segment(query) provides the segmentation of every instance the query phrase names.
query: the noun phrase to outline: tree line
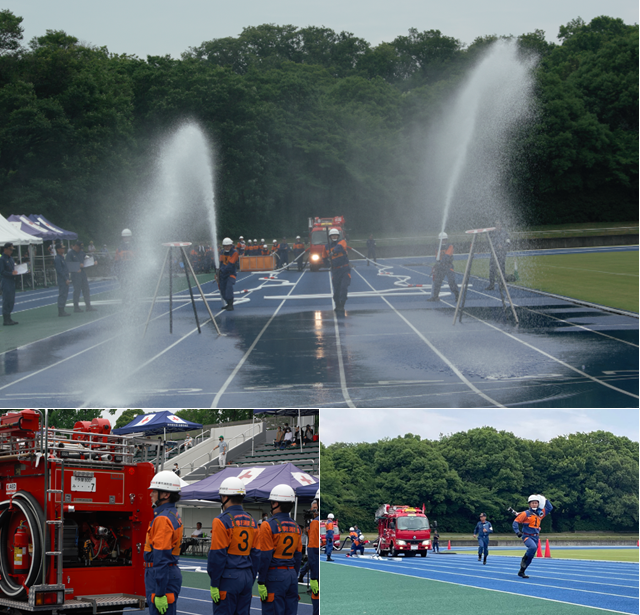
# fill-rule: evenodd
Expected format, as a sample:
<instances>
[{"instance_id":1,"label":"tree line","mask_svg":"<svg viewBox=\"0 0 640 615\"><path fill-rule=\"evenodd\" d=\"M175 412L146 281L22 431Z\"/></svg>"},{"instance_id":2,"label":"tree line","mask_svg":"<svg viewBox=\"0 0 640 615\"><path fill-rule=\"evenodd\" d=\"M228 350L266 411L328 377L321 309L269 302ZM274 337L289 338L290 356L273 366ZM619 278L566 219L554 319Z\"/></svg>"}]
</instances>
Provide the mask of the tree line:
<instances>
[{"instance_id":1,"label":"tree line","mask_svg":"<svg viewBox=\"0 0 640 615\"><path fill-rule=\"evenodd\" d=\"M559 436L547 442L528 440L488 426L441 437L437 440L424 440L412 434L371 443L346 444L338 443L321 448L322 515L332 512L344 527L357 523L362 530L375 531L374 512L383 503L424 507L430 521L436 520L441 531L471 533L480 512L486 512L496 531L511 532L513 517L506 509L526 510L528 495L540 493L552 502L555 510L542 524L543 530L559 532L580 531L638 531L638 443L603 431Z\"/></svg>"},{"instance_id":2,"label":"tree line","mask_svg":"<svg viewBox=\"0 0 640 615\"><path fill-rule=\"evenodd\" d=\"M179 60L166 56L134 57L80 43L72 34L51 30L23 45L22 17L0 10L0 214L37 213L100 242L107 242L125 226L135 226L134 212L140 189L151 176L150 159L162 136L187 119L197 121L211 140L215 152L217 225L224 235L264 236L303 233L309 216L342 214L360 232L416 230L416 220L402 214L421 207L419 184L428 126L495 36L480 37L468 46L436 30L415 30L375 47L353 34L324 28L265 25L245 28L239 36L210 40L186 51ZM536 72L537 119L519 133L510 189L522 210L520 219L537 224L549 223L634 220L637 215L638 173L638 27L604 15L586 23L579 18L559 28L558 43L548 43L540 30L515 37L522 53L539 56Z\"/></svg>"}]
</instances>

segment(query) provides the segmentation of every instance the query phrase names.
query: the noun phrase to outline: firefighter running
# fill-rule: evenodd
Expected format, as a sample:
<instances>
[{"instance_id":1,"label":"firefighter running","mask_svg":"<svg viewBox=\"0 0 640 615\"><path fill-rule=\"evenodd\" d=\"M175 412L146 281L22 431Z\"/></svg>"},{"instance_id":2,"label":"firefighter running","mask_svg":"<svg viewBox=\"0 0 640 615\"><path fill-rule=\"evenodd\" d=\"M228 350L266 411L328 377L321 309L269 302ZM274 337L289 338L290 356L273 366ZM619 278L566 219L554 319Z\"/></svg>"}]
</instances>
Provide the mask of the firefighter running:
<instances>
[{"instance_id":1,"label":"firefighter running","mask_svg":"<svg viewBox=\"0 0 640 615\"><path fill-rule=\"evenodd\" d=\"M219 282L219 286L221 298L226 302L225 310L230 311L234 311L234 288L239 258L238 253L234 247L233 242L230 238L226 237L222 240L223 251L220 257Z\"/></svg>"},{"instance_id":2,"label":"firefighter running","mask_svg":"<svg viewBox=\"0 0 640 615\"><path fill-rule=\"evenodd\" d=\"M329 513L325 525L325 529L326 531L325 535L326 543L325 547L326 559L327 562L332 562L331 554L333 550L334 546L334 517L333 513Z\"/></svg>"},{"instance_id":3,"label":"firefighter running","mask_svg":"<svg viewBox=\"0 0 640 615\"><path fill-rule=\"evenodd\" d=\"M144 555L146 596L150 615L177 615L177 601L182 584L182 577L178 564L183 531L182 521L178 518L176 504L180 498L180 478L173 472L165 469L154 476L149 487L151 502L154 509L154 517L148 527Z\"/></svg>"},{"instance_id":4,"label":"firefighter running","mask_svg":"<svg viewBox=\"0 0 640 615\"><path fill-rule=\"evenodd\" d=\"M518 574L521 578L529 578L525 573L525 571L532 561L536 553L539 541L540 526L543 518L553 510L553 506L544 496L534 494L528 497L529 509L517 515L512 525L514 530L518 537L522 539L527 550L521 561L521 565Z\"/></svg>"},{"instance_id":5,"label":"firefighter running","mask_svg":"<svg viewBox=\"0 0 640 615\"><path fill-rule=\"evenodd\" d=\"M331 228L329 232L329 243L325 247L322 256L323 260L331 267L331 277L333 289L333 297L335 305L334 309L337 315L344 315L345 311L344 307L348 296L348 288L351 282L351 269L347 252L348 247L345 239L340 240L340 230L337 228Z\"/></svg>"},{"instance_id":6,"label":"firefighter running","mask_svg":"<svg viewBox=\"0 0 640 615\"><path fill-rule=\"evenodd\" d=\"M260 525L258 544L260 559L258 574L258 588L261 601L263 615L296 615L298 608L298 578L302 554L301 532L298 525L289 515L295 501L295 492L289 485L283 484L273 488L269 496L272 517Z\"/></svg>"},{"instance_id":7,"label":"firefighter running","mask_svg":"<svg viewBox=\"0 0 640 615\"><path fill-rule=\"evenodd\" d=\"M259 552L254 545L258 530L254 519L243 509L242 505L246 492L245 486L242 480L236 477L230 477L222 481L219 490L223 513L213 520L211 534L211 545L208 557L207 571L210 577L210 591L213 602L213 615L249 615L251 607L251 593L258 566Z\"/></svg>"},{"instance_id":8,"label":"firefighter running","mask_svg":"<svg viewBox=\"0 0 640 615\"><path fill-rule=\"evenodd\" d=\"M479 547L478 548L478 561L482 561L482 556L484 554L483 565L486 565L488 553L489 539L489 534L493 532L492 524L488 522L485 512L479 514L479 520L474 531L474 538L477 538Z\"/></svg>"}]
</instances>

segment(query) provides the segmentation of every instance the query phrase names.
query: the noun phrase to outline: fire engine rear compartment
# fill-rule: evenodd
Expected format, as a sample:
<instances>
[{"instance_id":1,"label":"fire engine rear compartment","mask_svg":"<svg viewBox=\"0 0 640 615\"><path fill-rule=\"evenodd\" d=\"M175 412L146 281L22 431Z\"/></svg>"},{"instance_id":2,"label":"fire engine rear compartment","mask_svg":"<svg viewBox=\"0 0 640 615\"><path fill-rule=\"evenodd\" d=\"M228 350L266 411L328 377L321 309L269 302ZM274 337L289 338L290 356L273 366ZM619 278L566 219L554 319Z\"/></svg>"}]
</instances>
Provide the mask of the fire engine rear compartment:
<instances>
[{"instance_id":1,"label":"fire engine rear compartment","mask_svg":"<svg viewBox=\"0 0 640 615\"><path fill-rule=\"evenodd\" d=\"M38 429L37 412L25 411L0 417L0 487L3 497L0 503L0 610L15 615L23 611L56 613L71 610L75 613L121 613L123 608L146 608L142 551L147 527L152 517L147 488L156 468L150 463L134 463L134 439L112 436L105 425L97 426L81 425L73 431L46 430L46 438ZM7 416L31 412L37 416L27 415L30 422L5 420Z\"/></svg>"}]
</instances>

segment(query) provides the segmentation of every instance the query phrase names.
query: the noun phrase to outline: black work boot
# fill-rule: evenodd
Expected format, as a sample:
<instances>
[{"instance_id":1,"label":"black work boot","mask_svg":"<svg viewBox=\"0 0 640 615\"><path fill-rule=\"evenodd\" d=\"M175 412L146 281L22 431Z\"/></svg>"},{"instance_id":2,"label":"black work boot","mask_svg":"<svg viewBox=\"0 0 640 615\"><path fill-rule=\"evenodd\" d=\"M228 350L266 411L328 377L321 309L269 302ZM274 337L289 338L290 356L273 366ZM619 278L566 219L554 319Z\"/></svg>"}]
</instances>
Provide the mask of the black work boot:
<instances>
[{"instance_id":1,"label":"black work boot","mask_svg":"<svg viewBox=\"0 0 640 615\"><path fill-rule=\"evenodd\" d=\"M64 308L59 308L58 311L58 315L59 317L63 317L70 316L70 314L66 312Z\"/></svg>"},{"instance_id":2,"label":"black work boot","mask_svg":"<svg viewBox=\"0 0 640 615\"><path fill-rule=\"evenodd\" d=\"M528 578L530 577L525 574L525 572L527 565L525 561L524 555L521 561L521 566L519 571L518 574L521 578Z\"/></svg>"},{"instance_id":3,"label":"black work boot","mask_svg":"<svg viewBox=\"0 0 640 615\"><path fill-rule=\"evenodd\" d=\"M225 309L228 311L234 311L234 298L230 299Z\"/></svg>"},{"instance_id":4,"label":"black work boot","mask_svg":"<svg viewBox=\"0 0 640 615\"><path fill-rule=\"evenodd\" d=\"M431 302L435 302L440 300L439 299L438 296L432 296L428 298L427 301Z\"/></svg>"},{"instance_id":5,"label":"black work boot","mask_svg":"<svg viewBox=\"0 0 640 615\"><path fill-rule=\"evenodd\" d=\"M485 554L483 561L483 565L486 565L487 561L487 557Z\"/></svg>"},{"instance_id":6,"label":"black work boot","mask_svg":"<svg viewBox=\"0 0 640 615\"><path fill-rule=\"evenodd\" d=\"M478 556L478 561L481 561L482 559L482 557L480 553Z\"/></svg>"},{"instance_id":7,"label":"black work boot","mask_svg":"<svg viewBox=\"0 0 640 615\"><path fill-rule=\"evenodd\" d=\"M78 306L80 305L74 305L74 312L78 313L79 312L83 312L83 309Z\"/></svg>"},{"instance_id":8,"label":"black work boot","mask_svg":"<svg viewBox=\"0 0 640 615\"><path fill-rule=\"evenodd\" d=\"M8 316L4 316L4 319L3 326L7 326L16 325L19 323L16 321L12 320L10 315Z\"/></svg>"}]
</instances>

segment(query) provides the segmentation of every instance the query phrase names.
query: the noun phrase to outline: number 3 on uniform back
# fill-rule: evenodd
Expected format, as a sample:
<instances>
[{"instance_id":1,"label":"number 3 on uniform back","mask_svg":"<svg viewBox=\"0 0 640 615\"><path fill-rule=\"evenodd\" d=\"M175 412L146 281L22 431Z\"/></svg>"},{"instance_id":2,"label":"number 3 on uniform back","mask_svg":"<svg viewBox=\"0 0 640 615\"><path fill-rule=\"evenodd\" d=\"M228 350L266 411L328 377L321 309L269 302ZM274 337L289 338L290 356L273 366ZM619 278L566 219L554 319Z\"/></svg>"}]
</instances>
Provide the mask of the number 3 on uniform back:
<instances>
[{"instance_id":1,"label":"number 3 on uniform back","mask_svg":"<svg viewBox=\"0 0 640 615\"><path fill-rule=\"evenodd\" d=\"M239 532L239 537L242 542L238 543L237 547L240 552L245 553L249 550L249 534L247 530L243 530Z\"/></svg>"}]
</instances>

